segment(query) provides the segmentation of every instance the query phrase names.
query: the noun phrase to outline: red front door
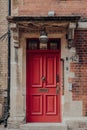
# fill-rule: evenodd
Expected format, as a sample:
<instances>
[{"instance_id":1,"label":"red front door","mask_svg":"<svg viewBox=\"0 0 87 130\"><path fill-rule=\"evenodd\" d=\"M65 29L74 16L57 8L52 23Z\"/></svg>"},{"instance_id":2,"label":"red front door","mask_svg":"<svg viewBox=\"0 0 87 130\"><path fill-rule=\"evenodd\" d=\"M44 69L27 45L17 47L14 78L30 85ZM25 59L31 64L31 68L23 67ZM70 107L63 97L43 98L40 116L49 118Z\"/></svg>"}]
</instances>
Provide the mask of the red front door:
<instances>
[{"instance_id":1,"label":"red front door","mask_svg":"<svg viewBox=\"0 0 87 130\"><path fill-rule=\"evenodd\" d=\"M42 52L36 53L31 51L30 53L28 50L27 55L27 76L27 83L26 100L26 118L27 122L60 122L61 120L60 103L60 74L59 76L60 70L60 60L59 53L57 52L49 53L51 52Z\"/></svg>"}]
</instances>

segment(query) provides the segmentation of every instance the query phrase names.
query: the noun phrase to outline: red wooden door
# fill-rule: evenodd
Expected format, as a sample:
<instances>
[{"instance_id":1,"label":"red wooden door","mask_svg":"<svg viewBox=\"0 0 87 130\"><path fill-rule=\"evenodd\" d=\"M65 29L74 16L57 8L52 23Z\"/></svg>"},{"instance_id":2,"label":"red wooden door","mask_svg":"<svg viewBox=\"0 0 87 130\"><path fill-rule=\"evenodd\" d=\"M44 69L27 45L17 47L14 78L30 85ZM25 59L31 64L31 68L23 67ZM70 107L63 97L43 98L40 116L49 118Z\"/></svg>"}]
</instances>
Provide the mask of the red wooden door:
<instances>
[{"instance_id":1,"label":"red wooden door","mask_svg":"<svg viewBox=\"0 0 87 130\"><path fill-rule=\"evenodd\" d=\"M60 84L59 80L60 66L59 57L59 53L41 53L43 52L37 53L31 53L27 52L27 65L26 69L27 73L27 83L26 100L26 118L27 122L60 122L61 120L60 103Z\"/></svg>"}]
</instances>

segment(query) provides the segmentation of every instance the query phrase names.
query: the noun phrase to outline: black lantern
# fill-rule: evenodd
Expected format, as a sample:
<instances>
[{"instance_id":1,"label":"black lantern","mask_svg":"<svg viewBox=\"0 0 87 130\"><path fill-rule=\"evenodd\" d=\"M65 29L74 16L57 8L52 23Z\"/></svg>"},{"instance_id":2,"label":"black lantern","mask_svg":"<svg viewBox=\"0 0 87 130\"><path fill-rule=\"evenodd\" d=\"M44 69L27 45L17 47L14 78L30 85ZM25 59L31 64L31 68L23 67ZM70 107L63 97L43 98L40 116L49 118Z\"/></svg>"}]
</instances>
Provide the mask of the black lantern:
<instances>
[{"instance_id":1,"label":"black lantern","mask_svg":"<svg viewBox=\"0 0 87 130\"><path fill-rule=\"evenodd\" d=\"M73 46L73 39L68 39L68 49L71 49Z\"/></svg>"},{"instance_id":2,"label":"black lantern","mask_svg":"<svg viewBox=\"0 0 87 130\"><path fill-rule=\"evenodd\" d=\"M66 34L66 38L68 42L68 46L67 44L68 49L71 49L73 47L74 37L74 29L69 29L68 32L68 34Z\"/></svg>"}]
</instances>

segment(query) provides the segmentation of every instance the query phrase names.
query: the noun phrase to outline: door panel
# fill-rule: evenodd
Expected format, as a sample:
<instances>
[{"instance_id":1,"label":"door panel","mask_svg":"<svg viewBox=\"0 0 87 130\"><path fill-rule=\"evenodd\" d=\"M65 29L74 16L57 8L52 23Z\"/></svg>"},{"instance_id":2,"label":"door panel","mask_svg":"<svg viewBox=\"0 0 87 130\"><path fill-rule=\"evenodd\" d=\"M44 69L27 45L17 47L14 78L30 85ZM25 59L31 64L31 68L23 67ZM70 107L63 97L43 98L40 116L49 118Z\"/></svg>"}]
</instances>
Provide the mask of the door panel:
<instances>
[{"instance_id":1,"label":"door panel","mask_svg":"<svg viewBox=\"0 0 87 130\"><path fill-rule=\"evenodd\" d=\"M30 100L32 100L31 104L31 108L32 112L31 110L31 115L41 115L42 114L42 110L43 106L42 107L43 104L42 95L32 95L32 99Z\"/></svg>"},{"instance_id":2,"label":"door panel","mask_svg":"<svg viewBox=\"0 0 87 130\"><path fill-rule=\"evenodd\" d=\"M26 102L26 121L29 122L59 122L61 121L60 114L60 91L57 95L56 92L57 88L57 83L59 83L59 78L57 82L56 78L58 74L59 77L59 54L55 52L55 53L36 53L36 54L31 52L29 53L28 51L27 58L27 64L26 68L27 72L26 78L27 77Z\"/></svg>"},{"instance_id":3,"label":"door panel","mask_svg":"<svg viewBox=\"0 0 87 130\"><path fill-rule=\"evenodd\" d=\"M57 109L56 104L57 106L56 101L57 103L56 99L56 95L46 95L46 101L45 99L46 105L46 115L56 115L57 113Z\"/></svg>"},{"instance_id":4,"label":"door panel","mask_svg":"<svg viewBox=\"0 0 87 130\"><path fill-rule=\"evenodd\" d=\"M31 70L31 74L32 82L31 80L32 86L33 87L42 87L42 83L41 79L42 73L42 57L40 56L34 55L36 56L32 56L32 58L30 62L31 62L31 68L30 72Z\"/></svg>"},{"instance_id":5,"label":"door panel","mask_svg":"<svg viewBox=\"0 0 87 130\"><path fill-rule=\"evenodd\" d=\"M54 56L52 55L47 56L49 55L47 55L44 60L46 60L45 63L45 68L44 72L46 76L47 81L46 79L46 85L45 83L46 87L56 87L56 82L55 77L56 79L55 75L56 77L56 58L54 54Z\"/></svg>"}]
</instances>

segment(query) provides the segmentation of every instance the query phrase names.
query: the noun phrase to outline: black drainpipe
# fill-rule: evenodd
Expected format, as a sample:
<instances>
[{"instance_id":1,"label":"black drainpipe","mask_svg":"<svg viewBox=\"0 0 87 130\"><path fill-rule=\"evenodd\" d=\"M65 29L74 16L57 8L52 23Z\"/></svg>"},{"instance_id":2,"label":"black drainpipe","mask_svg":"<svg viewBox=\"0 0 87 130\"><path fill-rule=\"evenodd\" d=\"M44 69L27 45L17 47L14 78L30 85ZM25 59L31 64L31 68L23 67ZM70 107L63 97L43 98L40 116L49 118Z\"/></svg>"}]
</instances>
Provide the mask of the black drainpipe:
<instances>
[{"instance_id":1,"label":"black drainpipe","mask_svg":"<svg viewBox=\"0 0 87 130\"><path fill-rule=\"evenodd\" d=\"M10 24L8 22L8 80L7 93L7 110L8 108L7 113L7 117L6 121L5 126L7 126L7 120L10 114L9 115L10 107L10 78L11 80L10 73L11 72L10 69L11 71L10 64L11 53L10 55L11 51L11 43L10 30ZM8 16L11 16L11 0L8 0Z\"/></svg>"},{"instance_id":2,"label":"black drainpipe","mask_svg":"<svg viewBox=\"0 0 87 130\"><path fill-rule=\"evenodd\" d=\"M7 127L7 121L10 114L9 112L10 108L10 47L11 43L10 34L10 25L8 22L8 77L7 81L8 79L7 83L8 81L7 88L7 95L6 102L4 108L4 112L1 119L0 120L0 124L4 123L4 127ZM11 0L8 0L8 16L11 16Z\"/></svg>"},{"instance_id":3,"label":"black drainpipe","mask_svg":"<svg viewBox=\"0 0 87 130\"><path fill-rule=\"evenodd\" d=\"M11 52L10 47L11 43L10 34L10 26L8 22L8 93L7 91L8 95L7 93L8 101L8 107L10 110L10 55L11 57L10 52ZM11 16L11 0L8 0L8 16Z\"/></svg>"},{"instance_id":4,"label":"black drainpipe","mask_svg":"<svg viewBox=\"0 0 87 130\"><path fill-rule=\"evenodd\" d=\"M10 34L10 25L8 22L8 79L7 92L7 108L6 117L4 121L4 126L7 127L7 121L10 114L9 110L10 112L10 50L11 52L10 47L11 43ZM8 16L11 16L11 0L8 0Z\"/></svg>"}]
</instances>

